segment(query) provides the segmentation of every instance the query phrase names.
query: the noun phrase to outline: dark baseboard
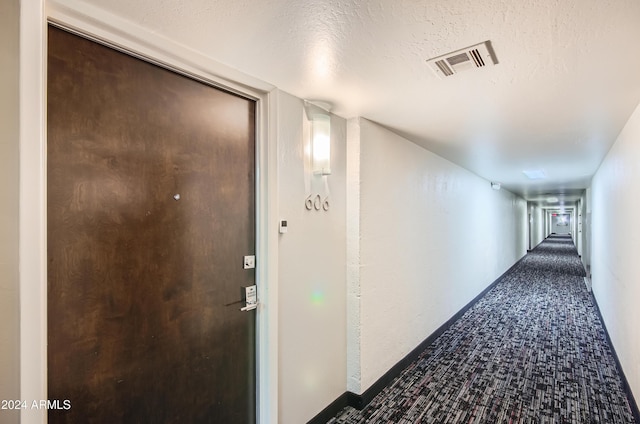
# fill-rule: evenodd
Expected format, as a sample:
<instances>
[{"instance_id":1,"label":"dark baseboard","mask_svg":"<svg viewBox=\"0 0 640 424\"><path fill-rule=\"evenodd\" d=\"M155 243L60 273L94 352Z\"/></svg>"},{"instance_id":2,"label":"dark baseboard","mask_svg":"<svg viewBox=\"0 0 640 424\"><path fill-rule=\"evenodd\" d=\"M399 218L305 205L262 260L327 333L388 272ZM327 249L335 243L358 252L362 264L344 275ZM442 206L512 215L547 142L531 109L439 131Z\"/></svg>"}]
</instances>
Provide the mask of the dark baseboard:
<instances>
[{"instance_id":1,"label":"dark baseboard","mask_svg":"<svg viewBox=\"0 0 640 424\"><path fill-rule=\"evenodd\" d=\"M593 291L591 291L590 294L603 327L605 334L613 355L619 374L621 377L623 388L627 397L635 422L640 424L640 411L627 379L620 362L618 356L607 329L598 304Z\"/></svg>"},{"instance_id":2,"label":"dark baseboard","mask_svg":"<svg viewBox=\"0 0 640 424\"><path fill-rule=\"evenodd\" d=\"M418 359L421 353L441 335L455 323L458 319L490 290L495 286L502 276L501 276L478 295L470 302L437 329L415 348L382 376L361 395L352 394L357 402L349 406L361 410L372 401L374 397L378 394L397 377L401 374L401 372Z\"/></svg>"},{"instance_id":3,"label":"dark baseboard","mask_svg":"<svg viewBox=\"0 0 640 424\"><path fill-rule=\"evenodd\" d=\"M420 354L455 322L487 293L507 274L521 262L526 255L520 259L472 300L430 335L408 354L391 368L362 394L360 395L348 391L344 393L307 423L308 424L324 424L340 412L344 407L349 406L361 410L378 394L390 383L403 372L402 371L419 358Z\"/></svg>"},{"instance_id":4,"label":"dark baseboard","mask_svg":"<svg viewBox=\"0 0 640 424\"><path fill-rule=\"evenodd\" d=\"M307 424L325 424L332 418L338 414L341 410L347 406L351 406L355 401L352 397L356 395L350 392L345 392L308 422Z\"/></svg>"}]
</instances>

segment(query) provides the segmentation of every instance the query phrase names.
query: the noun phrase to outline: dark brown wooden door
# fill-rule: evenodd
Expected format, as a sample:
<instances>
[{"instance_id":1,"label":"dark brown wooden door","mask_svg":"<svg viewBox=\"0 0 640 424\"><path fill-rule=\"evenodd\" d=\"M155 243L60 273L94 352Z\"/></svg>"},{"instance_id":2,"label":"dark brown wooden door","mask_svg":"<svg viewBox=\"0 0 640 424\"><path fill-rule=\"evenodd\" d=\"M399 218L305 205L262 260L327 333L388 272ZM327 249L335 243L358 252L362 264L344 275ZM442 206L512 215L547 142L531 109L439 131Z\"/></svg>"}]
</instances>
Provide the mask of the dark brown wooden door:
<instances>
[{"instance_id":1,"label":"dark brown wooden door","mask_svg":"<svg viewBox=\"0 0 640 424\"><path fill-rule=\"evenodd\" d=\"M50 26L49 31L48 98L48 398L60 400L60 409L48 412L51 423L253 423L255 419L255 311L241 312L242 287L254 284L254 270L243 270L243 256L255 254L255 102L223 91Z\"/></svg>"}]
</instances>

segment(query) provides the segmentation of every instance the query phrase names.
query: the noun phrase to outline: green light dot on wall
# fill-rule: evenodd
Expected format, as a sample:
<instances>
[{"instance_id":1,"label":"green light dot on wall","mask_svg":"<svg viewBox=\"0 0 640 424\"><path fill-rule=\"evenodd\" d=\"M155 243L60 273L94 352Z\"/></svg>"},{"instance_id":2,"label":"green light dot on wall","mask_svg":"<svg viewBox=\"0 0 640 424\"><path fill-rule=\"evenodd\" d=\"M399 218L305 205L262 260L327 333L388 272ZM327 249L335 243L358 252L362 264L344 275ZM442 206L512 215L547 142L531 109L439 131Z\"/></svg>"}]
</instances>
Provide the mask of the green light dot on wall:
<instances>
[{"instance_id":1,"label":"green light dot on wall","mask_svg":"<svg viewBox=\"0 0 640 424\"><path fill-rule=\"evenodd\" d=\"M313 305L317 305L319 306L324 304L325 302L325 293L319 290L315 290L311 295L311 302Z\"/></svg>"}]
</instances>

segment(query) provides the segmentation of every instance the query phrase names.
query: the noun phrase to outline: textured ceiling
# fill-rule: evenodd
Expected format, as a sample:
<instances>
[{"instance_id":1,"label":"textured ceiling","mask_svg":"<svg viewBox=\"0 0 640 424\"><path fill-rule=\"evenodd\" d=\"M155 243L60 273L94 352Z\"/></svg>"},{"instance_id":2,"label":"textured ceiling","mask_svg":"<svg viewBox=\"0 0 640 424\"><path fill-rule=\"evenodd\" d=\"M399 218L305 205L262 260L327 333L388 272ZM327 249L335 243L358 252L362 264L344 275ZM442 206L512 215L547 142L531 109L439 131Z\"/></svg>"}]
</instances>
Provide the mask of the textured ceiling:
<instances>
[{"instance_id":1,"label":"textured ceiling","mask_svg":"<svg viewBox=\"0 0 640 424\"><path fill-rule=\"evenodd\" d=\"M157 32L230 66L302 98L328 101L334 105L334 112L345 117L362 116L384 125L432 151L529 199L543 199L545 193L577 194L588 182L640 99L640 57L634 44L640 39L640 3L636 0L427 0L219 0L85 0L89 3L152 31ZM424 60L490 39L498 60L498 65L438 79ZM546 179L529 181L522 170L544 170Z\"/></svg>"}]
</instances>

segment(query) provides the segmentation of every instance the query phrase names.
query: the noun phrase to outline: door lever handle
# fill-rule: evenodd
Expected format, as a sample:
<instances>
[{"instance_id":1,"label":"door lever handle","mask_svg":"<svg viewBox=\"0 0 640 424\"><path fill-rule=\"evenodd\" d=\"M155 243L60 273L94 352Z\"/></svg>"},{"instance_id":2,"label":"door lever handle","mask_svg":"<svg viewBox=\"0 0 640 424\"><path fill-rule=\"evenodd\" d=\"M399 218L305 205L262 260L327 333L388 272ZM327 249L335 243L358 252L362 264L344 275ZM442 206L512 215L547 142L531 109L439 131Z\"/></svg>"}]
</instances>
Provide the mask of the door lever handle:
<instances>
[{"instance_id":1,"label":"door lever handle","mask_svg":"<svg viewBox=\"0 0 640 424\"><path fill-rule=\"evenodd\" d=\"M252 304L248 304L244 307L239 310L241 311L248 311L252 310L257 309L258 304L256 303Z\"/></svg>"}]
</instances>

